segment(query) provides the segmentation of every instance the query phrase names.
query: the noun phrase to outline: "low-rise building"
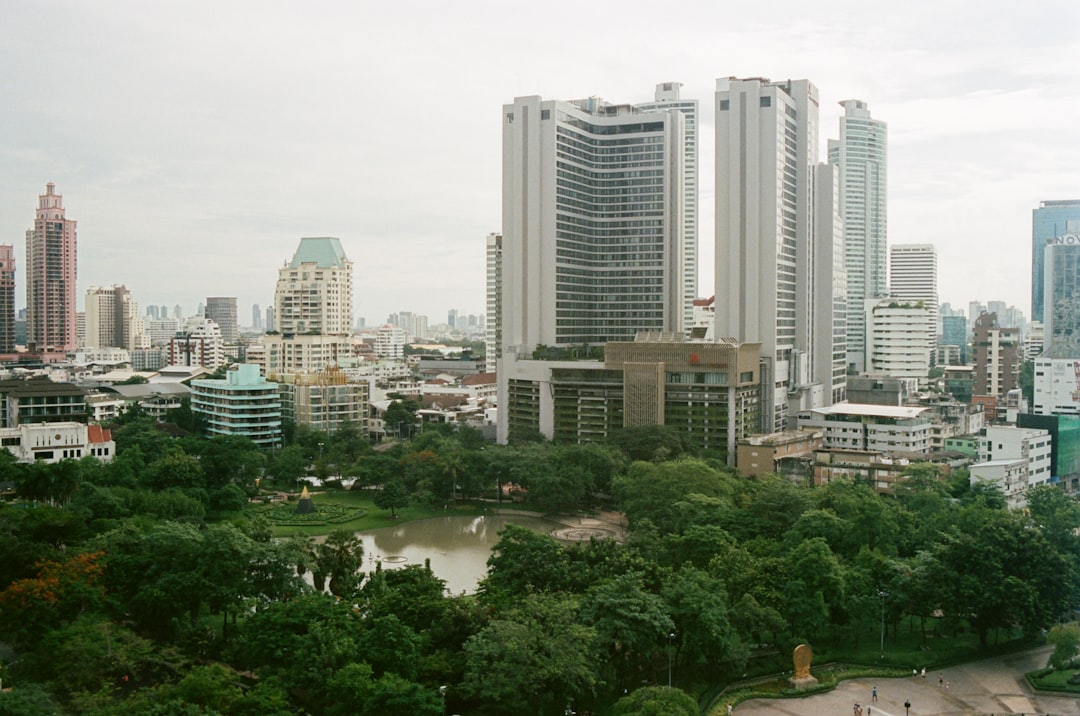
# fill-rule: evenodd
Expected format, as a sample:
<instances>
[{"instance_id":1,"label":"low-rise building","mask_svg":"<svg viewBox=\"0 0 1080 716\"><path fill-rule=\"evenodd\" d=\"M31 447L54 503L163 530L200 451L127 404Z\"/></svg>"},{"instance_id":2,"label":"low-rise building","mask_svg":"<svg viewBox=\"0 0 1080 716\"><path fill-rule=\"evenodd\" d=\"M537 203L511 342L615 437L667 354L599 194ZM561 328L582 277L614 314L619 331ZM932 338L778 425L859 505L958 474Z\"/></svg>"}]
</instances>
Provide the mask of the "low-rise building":
<instances>
[{"instance_id":1,"label":"low-rise building","mask_svg":"<svg viewBox=\"0 0 1080 716\"><path fill-rule=\"evenodd\" d=\"M824 434L824 447L887 452L901 451L926 454L930 449L931 423L929 409L923 407L871 405L848 403L840 403L835 405L801 412L798 419L800 429L821 430Z\"/></svg>"},{"instance_id":2,"label":"low-rise building","mask_svg":"<svg viewBox=\"0 0 1080 716\"><path fill-rule=\"evenodd\" d=\"M736 466L740 474L747 476L755 476L772 473L792 478L801 478L810 476L814 452L823 446L823 432L810 430L793 430L761 435L752 435L739 440L737 445Z\"/></svg>"},{"instance_id":3,"label":"low-rise building","mask_svg":"<svg viewBox=\"0 0 1080 716\"><path fill-rule=\"evenodd\" d=\"M260 375L258 366L250 364L240 364L229 369L224 380L206 379L192 381L191 410L203 419L208 433L212 435L237 435L247 437L260 446L268 447L280 444L282 415L281 402L278 384L267 380Z\"/></svg>"},{"instance_id":4,"label":"low-rise building","mask_svg":"<svg viewBox=\"0 0 1080 716\"><path fill-rule=\"evenodd\" d=\"M49 422L87 422L88 414L86 401L87 391L73 384L56 382L44 377L25 379L0 380L0 427L15 427L22 424Z\"/></svg>"},{"instance_id":5,"label":"low-rise building","mask_svg":"<svg viewBox=\"0 0 1080 716\"><path fill-rule=\"evenodd\" d=\"M334 366L315 373L270 376L279 383L282 405L282 416L299 425L307 425L318 430L332 432L346 422L356 424L365 435L368 431L368 416L369 386L368 382L350 382L344 371Z\"/></svg>"},{"instance_id":6,"label":"low-rise building","mask_svg":"<svg viewBox=\"0 0 1080 716\"><path fill-rule=\"evenodd\" d=\"M1001 459L975 463L969 467L971 481L991 484L999 489L1003 493L1007 506L1011 509L1021 509L1027 504L1026 493L1031 485L1028 461L1024 459Z\"/></svg>"},{"instance_id":7,"label":"low-rise building","mask_svg":"<svg viewBox=\"0 0 1080 716\"><path fill-rule=\"evenodd\" d=\"M1020 428L1012 426L987 426L979 437L979 459L981 463L990 462L1024 460L1027 464L1026 485L1033 486L1051 482L1051 436L1047 430L1032 428Z\"/></svg>"},{"instance_id":8,"label":"low-rise building","mask_svg":"<svg viewBox=\"0 0 1080 716\"><path fill-rule=\"evenodd\" d=\"M54 423L21 424L15 427L0 428L0 448L6 449L14 455L19 462L30 463L38 461L52 463L67 459L80 459L86 457L94 457L104 462L110 462L115 454L115 445L109 430L100 426L74 422L52 422Z\"/></svg>"}]
</instances>

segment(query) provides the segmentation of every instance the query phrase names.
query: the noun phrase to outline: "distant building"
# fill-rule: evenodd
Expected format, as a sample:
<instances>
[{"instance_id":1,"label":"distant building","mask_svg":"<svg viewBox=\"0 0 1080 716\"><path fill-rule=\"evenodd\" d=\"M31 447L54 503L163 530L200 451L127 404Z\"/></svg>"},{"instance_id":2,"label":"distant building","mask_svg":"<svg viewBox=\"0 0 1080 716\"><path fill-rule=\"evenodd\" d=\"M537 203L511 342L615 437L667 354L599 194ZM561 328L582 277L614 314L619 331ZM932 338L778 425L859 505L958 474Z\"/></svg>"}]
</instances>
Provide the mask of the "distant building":
<instances>
[{"instance_id":1,"label":"distant building","mask_svg":"<svg viewBox=\"0 0 1080 716\"><path fill-rule=\"evenodd\" d=\"M970 466L971 481L976 482L988 482L1000 488L1010 509L1019 509L1026 505L1026 493L1032 487L1051 482L1051 438L1047 430L1006 426L992 426L986 428L979 440L979 462Z\"/></svg>"},{"instance_id":2,"label":"distant building","mask_svg":"<svg viewBox=\"0 0 1080 716\"><path fill-rule=\"evenodd\" d=\"M336 366L319 372L278 376L282 403L282 415L296 424L309 426L317 430L333 432L346 422L354 424L366 435L368 431L368 414L369 386L367 382L349 382L345 373Z\"/></svg>"},{"instance_id":3,"label":"distant building","mask_svg":"<svg viewBox=\"0 0 1080 716\"><path fill-rule=\"evenodd\" d=\"M0 354L11 354L15 352L16 341L15 322L16 318L15 297L15 265L14 246L9 244L1 244L0 249Z\"/></svg>"},{"instance_id":4,"label":"distant building","mask_svg":"<svg viewBox=\"0 0 1080 716\"><path fill-rule=\"evenodd\" d=\"M967 364L967 319L962 315L942 316L942 337L941 344L944 346L956 346L959 350L959 365Z\"/></svg>"},{"instance_id":5,"label":"distant building","mask_svg":"<svg viewBox=\"0 0 1080 716\"><path fill-rule=\"evenodd\" d=\"M86 348L120 347L129 350L149 347L150 339L145 335L142 318L138 310L138 305L124 285L117 284L109 287L91 286L87 292L85 302L85 314L86 326L83 344Z\"/></svg>"},{"instance_id":6,"label":"distant building","mask_svg":"<svg viewBox=\"0 0 1080 716\"><path fill-rule=\"evenodd\" d=\"M281 404L278 384L268 381L259 374L258 365L240 364L230 369L223 380L205 379L192 381L191 410L202 418L210 435L237 435L247 437L260 446L267 447L281 444Z\"/></svg>"},{"instance_id":7,"label":"distant building","mask_svg":"<svg viewBox=\"0 0 1080 716\"><path fill-rule=\"evenodd\" d=\"M0 445L12 453L18 462L27 463L41 462L54 463L67 459L77 460L86 457L93 457L103 462L110 462L115 454L115 444L109 430L96 425L74 422L52 422L0 428Z\"/></svg>"},{"instance_id":8,"label":"distant building","mask_svg":"<svg viewBox=\"0 0 1080 716\"><path fill-rule=\"evenodd\" d=\"M927 333L930 342L929 348L936 346L937 338L940 333L938 322L938 265L936 249L932 244L894 244L890 249L889 282L889 296L900 302L925 306L927 310Z\"/></svg>"},{"instance_id":9,"label":"distant building","mask_svg":"<svg viewBox=\"0 0 1080 716\"><path fill-rule=\"evenodd\" d=\"M176 333L169 343L168 364L175 366L201 366L213 370L225 364L224 341L218 324L211 319L198 316L189 318L183 330Z\"/></svg>"},{"instance_id":10,"label":"distant building","mask_svg":"<svg viewBox=\"0 0 1080 716\"><path fill-rule=\"evenodd\" d=\"M1057 359L1040 356L1034 359L1034 390L1032 412L1038 415L1080 415L1080 359Z\"/></svg>"},{"instance_id":11,"label":"distant building","mask_svg":"<svg viewBox=\"0 0 1080 716\"><path fill-rule=\"evenodd\" d=\"M485 327L485 353L488 365L492 371L496 371L497 359L501 352L501 302L502 280L502 233L493 232L488 235L486 241L486 306L487 316L491 317Z\"/></svg>"},{"instance_id":12,"label":"distant building","mask_svg":"<svg viewBox=\"0 0 1080 716\"><path fill-rule=\"evenodd\" d=\"M825 447L889 452L900 451L923 454L931 449L931 421L928 409L923 407L887 406L841 403L834 406L804 411L799 416L799 428L823 431Z\"/></svg>"},{"instance_id":13,"label":"distant building","mask_svg":"<svg viewBox=\"0 0 1080 716\"><path fill-rule=\"evenodd\" d=\"M1020 366L1020 343L1019 328L1000 328L995 313L982 313L976 321L973 336L974 364L975 365L973 395L993 397L999 405L998 418L1004 417L1000 409L1004 407L1006 393L1020 386L1018 381Z\"/></svg>"},{"instance_id":14,"label":"distant building","mask_svg":"<svg viewBox=\"0 0 1080 716\"><path fill-rule=\"evenodd\" d=\"M1048 242L1062 237L1080 235L1080 200L1041 201L1039 208L1033 210L1032 251L1032 304L1031 319L1045 323L1047 319L1044 312L1045 273L1044 269L1045 255L1045 248Z\"/></svg>"},{"instance_id":15,"label":"distant building","mask_svg":"<svg viewBox=\"0 0 1080 716\"><path fill-rule=\"evenodd\" d=\"M31 352L61 354L77 347L76 308L76 221L66 218L62 196L56 193L54 184L50 181L46 186L46 194L40 195L34 227L26 232L27 252L26 281L28 346Z\"/></svg>"},{"instance_id":16,"label":"distant building","mask_svg":"<svg viewBox=\"0 0 1080 716\"><path fill-rule=\"evenodd\" d=\"M347 259L338 237L303 237L292 258L279 271L275 294L275 329L284 335L293 334L350 335L352 328L352 293L353 263Z\"/></svg>"},{"instance_id":17,"label":"distant building","mask_svg":"<svg viewBox=\"0 0 1080 716\"><path fill-rule=\"evenodd\" d=\"M343 358L349 357L353 354L352 340L349 336L308 334L281 334L264 336L263 341L262 357L258 358L268 376L323 371L328 367L338 365Z\"/></svg>"},{"instance_id":18,"label":"distant building","mask_svg":"<svg viewBox=\"0 0 1080 716\"><path fill-rule=\"evenodd\" d=\"M1058 238L1044 248L1044 270L1045 276L1043 321L1045 326L1043 354L1050 358L1080 359L1080 231L1074 235Z\"/></svg>"},{"instance_id":19,"label":"distant building","mask_svg":"<svg viewBox=\"0 0 1080 716\"><path fill-rule=\"evenodd\" d=\"M376 356L383 358L387 358L400 360L404 358L404 347L406 340L405 332L401 328L391 325L384 325L379 328L376 336L375 349Z\"/></svg>"},{"instance_id":20,"label":"distant building","mask_svg":"<svg viewBox=\"0 0 1080 716\"><path fill-rule=\"evenodd\" d=\"M237 343L239 335L237 312L237 297L208 297L206 300L205 317L213 321L219 326L222 338L226 345L232 345Z\"/></svg>"},{"instance_id":21,"label":"distant building","mask_svg":"<svg viewBox=\"0 0 1080 716\"><path fill-rule=\"evenodd\" d=\"M823 435L822 431L796 430L762 435L751 435L738 441L737 448L736 466L740 474L746 476L758 476L766 474L776 474L789 477L806 478L811 476L814 452L823 446Z\"/></svg>"},{"instance_id":22,"label":"distant building","mask_svg":"<svg viewBox=\"0 0 1080 716\"><path fill-rule=\"evenodd\" d=\"M86 401L87 391L72 384L54 382L46 378L32 378L25 380L0 380L0 427L16 427L23 424L65 422L88 422L88 413Z\"/></svg>"},{"instance_id":23,"label":"distant building","mask_svg":"<svg viewBox=\"0 0 1080 716\"><path fill-rule=\"evenodd\" d=\"M934 343L930 329L932 317L927 305L921 301L914 303L890 298L881 300L868 300L866 310L866 362L868 372L900 378L926 379L932 364L931 354Z\"/></svg>"}]
</instances>

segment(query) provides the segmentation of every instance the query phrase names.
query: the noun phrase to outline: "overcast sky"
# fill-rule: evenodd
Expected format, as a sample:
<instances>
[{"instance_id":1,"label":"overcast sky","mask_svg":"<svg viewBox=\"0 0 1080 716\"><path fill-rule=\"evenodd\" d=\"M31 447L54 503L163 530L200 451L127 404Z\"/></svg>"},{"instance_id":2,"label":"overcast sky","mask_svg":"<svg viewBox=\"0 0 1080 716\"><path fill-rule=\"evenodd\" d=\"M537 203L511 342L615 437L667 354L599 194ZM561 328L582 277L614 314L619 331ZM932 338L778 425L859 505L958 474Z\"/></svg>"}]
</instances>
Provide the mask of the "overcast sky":
<instances>
[{"instance_id":1,"label":"overcast sky","mask_svg":"<svg viewBox=\"0 0 1080 716\"><path fill-rule=\"evenodd\" d=\"M250 304L271 305L278 267L291 256L301 236L338 236L355 266L355 313L375 324L404 309L444 323L448 308L484 313L484 236L501 228L501 105L522 94L567 100L596 95L617 103L648 101L657 82L682 81L683 96L701 100L701 294L713 288L713 95L716 77L808 78L820 89L822 161L826 139L838 136L839 100L861 98L889 127L889 243L934 243L939 251L940 299L966 308L968 300L1004 300L1030 314L1031 211L1044 199L1080 199L1080 4L1074 0L976 3L951 0L890 2L540 2L172 2L4 0L0 34L0 242L16 244L18 304L25 302L25 234L46 181L54 181L79 229L79 301L91 284L125 283L140 304L182 304L188 313L208 295L238 295L241 323L250 322Z\"/></svg>"}]
</instances>

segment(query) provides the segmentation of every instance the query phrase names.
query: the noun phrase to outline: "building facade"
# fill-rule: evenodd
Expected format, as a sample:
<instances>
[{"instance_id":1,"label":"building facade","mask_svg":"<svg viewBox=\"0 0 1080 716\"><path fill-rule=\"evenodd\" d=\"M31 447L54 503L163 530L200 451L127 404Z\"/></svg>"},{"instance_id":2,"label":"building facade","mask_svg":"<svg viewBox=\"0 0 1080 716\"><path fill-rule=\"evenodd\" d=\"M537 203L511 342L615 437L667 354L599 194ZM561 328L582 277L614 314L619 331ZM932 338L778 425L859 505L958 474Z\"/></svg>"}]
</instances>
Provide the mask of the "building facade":
<instances>
[{"instance_id":1,"label":"building facade","mask_svg":"<svg viewBox=\"0 0 1080 716\"><path fill-rule=\"evenodd\" d=\"M223 341L227 345L234 345L238 342L239 334L237 306L237 297L207 297L204 316L215 322L219 327Z\"/></svg>"},{"instance_id":2,"label":"building facade","mask_svg":"<svg viewBox=\"0 0 1080 716\"><path fill-rule=\"evenodd\" d=\"M275 294L275 310L276 330L283 334L351 335L352 329L353 263L347 259L338 237L304 237L290 261L280 269Z\"/></svg>"},{"instance_id":3,"label":"building facade","mask_svg":"<svg viewBox=\"0 0 1080 716\"><path fill-rule=\"evenodd\" d=\"M521 96L503 108L502 351L528 355L538 346L600 345L612 340L630 340L641 330L683 332L683 228L684 116L680 110L644 112L630 105L613 105L597 98L568 102Z\"/></svg>"},{"instance_id":4,"label":"building facade","mask_svg":"<svg viewBox=\"0 0 1080 716\"><path fill-rule=\"evenodd\" d=\"M931 366L932 340L929 332L930 320L930 311L924 303L912 303L889 299L870 299L865 312L866 338L866 366L868 371L897 378L926 379Z\"/></svg>"},{"instance_id":5,"label":"building facade","mask_svg":"<svg viewBox=\"0 0 1080 716\"><path fill-rule=\"evenodd\" d=\"M218 324L211 319L193 315L186 323L184 328L176 333L169 343L168 352L168 366L200 366L213 370L225 364L224 340Z\"/></svg>"},{"instance_id":6,"label":"building facade","mask_svg":"<svg viewBox=\"0 0 1080 716\"><path fill-rule=\"evenodd\" d=\"M834 313L833 299L838 292L846 303L846 288L833 285L843 281L842 254L837 256L833 247L842 245L835 208L830 216L815 216L818 115L817 89L807 80L772 82L761 78L716 80L716 317L715 340L731 339L761 344L762 416L761 433L785 430L797 410L828 404L833 397L832 360L826 366L815 350L817 340L829 343L827 355L833 354L840 329L823 327L822 322L845 320ZM821 189L836 190L835 168L827 167ZM830 226L831 235L818 238L818 226Z\"/></svg>"},{"instance_id":7,"label":"building facade","mask_svg":"<svg viewBox=\"0 0 1080 716\"><path fill-rule=\"evenodd\" d=\"M940 333L938 322L939 301L938 296L938 269L936 248L930 244L899 244L890 247L889 286L889 296L897 301L915 304L921 304L927 308L927 332L930 338L930 349L936 348L937 338Z\"/></svg>"},{"instance_id":8,"label":"building facade","mask_svg":"<svg viewBox=\"0 0 1080 716\"><path fill-rule=\"evenodd\" d=\"M488 234L486 241L486 314L488 318L485 328L485 353L489 369L493 371L497 370L497 360L501 352L502 334L501 328L502 314L502 235L496 232Z\"/></svg>"},{"instance_id":9,"label":"building facade","mask_svg":"<svg viewBox=\"0 0 1080 716\"><path fill-rule=\"evenodd\" d=\"M1045 282L1043 295L1044 341L1043 353L1047 358L1069 359L1080 359L1080 233L1071 236L1059 237L1044 247L1044 266Z\"/></svg>"},{"instance_id":10,"label":"building facade","mask_svg":"<svg viewBox=\"0 0 1080 716\"><path fill-rule=\"evenodd\" d=\"M91 286L87 292L85 302L85 336L83 342L85 348L119 347L128 350L150 347L150 338L146 336L142 317L139 313L138 305L124 285L118 284L109 287Z\"/></svg>"},{"instance_id":11,"label":"building facade","mask_svg":"<svg viewBox=\"0 0 1080 716\"><path fill-rule=\"evenodd\" d=\"M662 111L673 109L680 111L684 118L683 213L683 273L684 328L689 329L693 320L693 301L698 298L698 197L699 191L698 168L698 129L699 101L680 97L682 84L673 81L656 84L653 102L640 103L639 108L646 111Z\"/></svg>"},{"instance_id":12,"label":"building facade","mask_svg":"<svg viewBox=\"0 0 1080 716\"><path fill-rule=\"evenodd\" d=\"M46 186L46 194L40 195L34 226L26 232L27 258L26 266L27 308L27 346L33 353L61 353L77 348L76 308L77 246L76 231L77 221L66 218L62 195L56 193L54 184L50 181Z\"/></svg>"},{"instance_id":13,"label":"building facade","mask_svg":"<svg viewBox=\"0 0 1080 716\"><path fill-rule=\"evenodd\" d=\"M873 119L866 103L859 100L840 101L845 113L840 119L840 139L828 142L829 163L840 167L840 200L844 221L844 256L847 279L847 315L848 363L855 372L865 371L865 315L863 311L866 300L887 296L886 271L887 251L887 126L885 122Z\"/></svg>"},{"instance_id":14,"label":"building facade","mask_svg":"<svg viewBox=\"0 0 1080 716\"><path fill-rule=\"evenodd\" d=\"M202 418L210 435L233 435L247 437L260 446L269 447L280 444L282 411L278 384L267 380L260 375L258 365L240 364L229 370L224 380L206 379L192 381L191 407L193 412Z\"/></svg>"},{"instance_id":15,"label":"building facade","mask_svg":"<svg viewBox=\"0 0 1080 716\"><path fill-rule=\"evenodd\" d=\"M999 405L1003 405L1006 394L1019 386L1019 375L1021 355L1019 329L1013 328L1003 328L998 325L996 313L983 313L976 319L972 340L974 362L973 389L974 395L994 397Z\"/></svg>"},{"instance_id":16,"label":"building facade","mask_svg":"<svg viewBox=\"0 0 1080 716\"><path fill-rule=\"evenodd\" d=\"M1032 247L1032 299L1031 320L1045 322L1044 309L1045 275L1044 267L1045 257L1044 249L1047 243L1061 237L1080 235L1080 200L1040 201L1040 206L1033 210Z\"/></svg>"},{"instance_id":17,"label":"building facade","mask_svg":"<svg viewBox=\"0 0 1080 716\"><path fill-rule=\"evenodd\" d=\"M889 452L925 453L931 449L931 422L929 409L920 407L871 405L845 403L819 409L804 411L799 415L799 429L821 430L824 434L824 447Z\"/></svg>"},{"instance_id":18,"label":"building facade","mask_svg":"<svg viewBox=\"0 0 1080 716\"><path fill-rule=\"evenodd\" d=\"M16 345L15 324L16 313L15 292L15 276L16 264L13 245L7 244L0 244L0 354L14 354Z\"/></svg>"}]
</instances>

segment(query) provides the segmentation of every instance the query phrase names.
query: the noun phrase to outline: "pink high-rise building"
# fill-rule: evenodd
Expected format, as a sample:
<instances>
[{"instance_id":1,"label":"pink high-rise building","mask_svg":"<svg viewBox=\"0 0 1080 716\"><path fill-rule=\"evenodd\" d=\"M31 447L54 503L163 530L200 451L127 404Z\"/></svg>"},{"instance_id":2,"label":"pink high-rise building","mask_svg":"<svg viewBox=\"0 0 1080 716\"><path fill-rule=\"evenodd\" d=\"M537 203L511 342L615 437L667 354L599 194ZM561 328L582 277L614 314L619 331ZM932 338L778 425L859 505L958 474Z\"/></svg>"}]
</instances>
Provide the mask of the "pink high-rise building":
<instances>
[{"instance_id":1,"label":"pink high-rise building","mask_svg":"<svg viewBox=\"0 0 1080 716\"><path fill-rule=\"evenodd\" d=\"M55 185L50 181L46 186L46 193L40 196L34 227L26 232L27 248L26 278L27 292L27 335L28 347L33 353L56 353L74 350L77 346L76 309L76 221L65 218L62 195L55 193Z\"/></svg>"},{"instance_id":2,"label":"pink high-rise building","mask_svg":"<svg viewBox=\"0 0 1080 716\"><path fill-rule=\"evenodd\" d=\"M12 354L15 350L15 264L14 245L4 244L0 246L0 354Z\"/></svg>"}]
</instances>

